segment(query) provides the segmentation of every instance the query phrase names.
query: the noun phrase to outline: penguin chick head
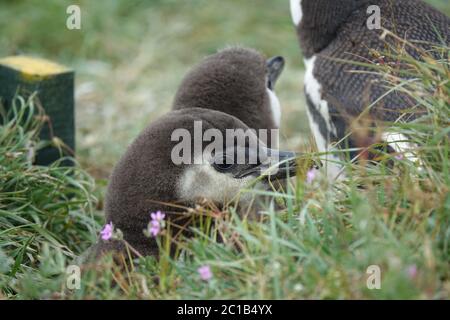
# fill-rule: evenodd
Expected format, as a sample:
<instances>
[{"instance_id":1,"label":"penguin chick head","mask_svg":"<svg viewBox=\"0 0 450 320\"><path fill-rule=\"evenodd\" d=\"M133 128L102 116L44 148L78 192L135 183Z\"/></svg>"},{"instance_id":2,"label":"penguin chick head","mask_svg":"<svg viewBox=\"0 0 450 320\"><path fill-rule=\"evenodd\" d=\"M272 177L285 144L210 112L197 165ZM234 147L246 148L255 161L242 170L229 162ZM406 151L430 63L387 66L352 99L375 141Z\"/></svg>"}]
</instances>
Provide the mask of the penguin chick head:
<instances>
[{"instance_id":1,"label":"penguin chick head","mask_svg":"<svg viewBox=\"0 0 450 320\"><path fill-rule=\"evenodd\" d=\"M279 101L273 90L284 66L284 59L280 57L275 57L267 60L262 54L252 49L237 47L232 47L207 57L190 71L182 82L174 100L173 110L196 107L221 111L236 117L252 129L274 129L279 128L281 115Z\"/></svg>"},{"instance_id":2,"label":"penguin chick head","mask_svg":"<svg viewBox=\"0 0 450 320\"><path fill-rule=\"evenodd\" d=\"M106 219L123 232L124 239L139 251L145 254L156 253L156 243L145 237L143 231L148 225L150 213L159 210L165 211L169 218L180 211L174 205L186 207L194 204L200 199L206 199L221 205L231 200L243 189L252 184L258 177L263 185L273 178L281 179L295 175L295 154L267 148L243 122L232 116L218 111L193 108L170 112L146 128L129 147L114 169L110 179L105 202ZM239 201L246 201L245 196Z\"/></svg>"}]
</instances>

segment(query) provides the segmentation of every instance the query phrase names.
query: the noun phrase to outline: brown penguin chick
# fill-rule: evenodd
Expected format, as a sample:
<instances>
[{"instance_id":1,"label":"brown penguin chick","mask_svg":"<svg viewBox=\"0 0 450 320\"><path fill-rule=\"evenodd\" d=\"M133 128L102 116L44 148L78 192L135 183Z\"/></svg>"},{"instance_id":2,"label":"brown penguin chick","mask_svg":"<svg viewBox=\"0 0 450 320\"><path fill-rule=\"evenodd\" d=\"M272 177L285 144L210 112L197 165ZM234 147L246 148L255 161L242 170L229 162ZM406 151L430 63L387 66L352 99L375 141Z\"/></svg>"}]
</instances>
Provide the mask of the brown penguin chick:
<instances>
[{"instance_id":1,"label":"brown penguin chick","mask_svg":"<svg viewBox=\"0 0 450 320\"><path fill-rule=\"evenodd\" d=\"M401 71L402 65L391 59L381 56L384 52L401 47L416 59L421 59L424 51L431 55L437 55L431 50L435 44L450 45L450 18L424 2L419 0L291 0L291 13L305 61L305 90L309 123L320 152L332 151L332 143L341 142L339 146L352 148L369 147L358 145L358 141L351 134L349 139L345 139L351 128L353 120L371 105L368 116L374 124L372 128L377 127L377 123L393 122L403 115L404 122L417 117L420 113L410 113L416 105L406 95L396 91L391 92L375 69L361 64L393 64L395 70ZM394 143L394 141L404 141L408 138L382 132L383 141L392 145L396 152L403 152L408 148L405 143ZM381 29L370 29L367 23L375 8L380 9ZM341 169L331 164L329 176L333 177ZM414 49L398 39L404 39L420 50ZM385 36L385 30L391 31L396 37L389 35ZM353 151L351 158L357 156Z\"/></svg>"},{"instance_id":2,"label":"brown penguin chick","mask_svg":"<svg viewBox=\"0 0 450 320\"><path fill-rule=\"evenodd\" d=\"M250 187L259 176L262 186L269 187L269 179L281 179L295 175L295 154L291 152L283 152L267 148L244 123L235 117L218 111L195 108L172 111L151 124L134 140L113 170L108 187L105 202L106 221L122 231L124 239L142 255L158 255L157 247L155 239L147 237L144 232L150 222L150 212L163 211L169 220L179 216L181 210L165 204L174 204L189 208L203 198L220 206L230 201L244 188ZM123 244L100 240L93 250L95 256L110 250L123 250ZM239 197L239 203L249 202L252 194L244 194Z\"/></svg>"},{"instance_id":3,"label":"brown penguin chick","mask_svg":"<svg viewBox=\"0 0 450 320\"><path fill-rule=\"evenodd\" d=\"M252 49L237 47L232 47L207 57L191 70L182 81L173 103L174 110L196 107L220 111L235 116L249 127L253 129L279 129L281 116L280 102L274 92L275 85L284 67L284 59L278 56L267 60L262 54ZM271 142L270 133L268 139L263 139L267 145L277 147Z\"/></svg>"}]
</instances>

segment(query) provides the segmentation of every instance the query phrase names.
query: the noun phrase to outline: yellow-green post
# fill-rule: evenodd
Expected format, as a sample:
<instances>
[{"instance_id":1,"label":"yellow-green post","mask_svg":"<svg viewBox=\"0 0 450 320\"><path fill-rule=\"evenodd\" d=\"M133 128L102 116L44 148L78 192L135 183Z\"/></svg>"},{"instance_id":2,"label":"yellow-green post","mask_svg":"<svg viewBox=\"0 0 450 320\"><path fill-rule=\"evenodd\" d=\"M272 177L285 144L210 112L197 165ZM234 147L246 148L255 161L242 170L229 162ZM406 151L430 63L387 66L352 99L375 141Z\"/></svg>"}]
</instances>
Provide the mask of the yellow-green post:
<instances>
[{"instance_id":1,"label":"yellow-green post","mask_svg":"<svg viewBox=\"0 0 450 320\"><path fill-rule=\"evenodd\" d=\"M40 137L41 139L52 141L58 146L58 141L62 141L62 148L50 147L40 150L36 156L35 163L39 165L49 165L64 155L68 155L73 156L75 151L74 77L73 70L47 60L25 56L13 56L0 59L0 97L7 109L11 104L11 102L16 92L25 97L36 92L38 98L44 109L49 121L46 121Z\"/></svg>"}]
</instances>

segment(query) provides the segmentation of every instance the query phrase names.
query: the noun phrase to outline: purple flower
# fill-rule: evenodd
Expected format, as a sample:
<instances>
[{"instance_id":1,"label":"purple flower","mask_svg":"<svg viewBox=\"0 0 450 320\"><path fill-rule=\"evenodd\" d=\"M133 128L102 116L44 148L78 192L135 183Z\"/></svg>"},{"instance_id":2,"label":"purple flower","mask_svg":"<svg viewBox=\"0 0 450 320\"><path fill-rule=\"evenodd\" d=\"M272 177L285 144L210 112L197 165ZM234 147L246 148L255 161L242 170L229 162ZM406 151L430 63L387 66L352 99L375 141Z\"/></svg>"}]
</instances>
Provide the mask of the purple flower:
<instances>
[{"instance_id":1,"label":"purple flower","mask_svg":"<svg viewBox=\"0 0 450 320\"><path fill-rule=\"evenodd\" d=\"M209 281L213 276L212 272L209 265L204 265L197 269L198 273L199 273L200 277L203 281Z\"/></svg>"},{"instance_id":2,"label":"purple flower","mask_svg":"<svg viewBox=\"0 0 450 320\"><path fill-rule=\"evenodd\" d=\"M164 220L165 216L166 215L161 212L162 211L158 211L155 213L151 213L151 217L152 221L156 221L161 222Z\"/></svg>"},{"instance_id":3,"label":"purple flower","mask_svg":"<svg viewBox=\"0 0 450 320\"><path fill-rule=\"evenodd\" d=\"M106 241L110 239L112 239L111 238L113 234L113 226L111 221L110 223L106 224L102 230L101 229L100 235L101 233L101 238Z\"/></svg>"},{"instance_id":4,"label":"purple flower","mask_svg":"<svg viewBox=\"0 0 450 320\"><path fill-rule=\"evenodd\" d=\"M316 170L314 169L312 169L308 171L306 175L306 181L309 185L310 184L313 182L316 177Z\"/></svg>"},{"instance_id":5,"label":"purple flower","mask_svg":"<svg viewBox=\"0 0 450 320\"><path fill-rule=\"evenodd\" d=\"M150 216L151 216L151 220L149 223L148 227L148 231L151 236L155 237L160 234L161 230L164 226L165 224L164 220L165 216L161 211L157 211L156 213L151 213Z\"/></svg>"},{"instance_id":6,"label":"purple flower","mask_svg":"<svg viewBox=\"0 0 450 320\"><path fill-rule=\"evenodd\" d=\"M396 157L395 158L398 160L403 160L404 158L403 154L398 154L394 156Z\"/></svg>"},{"instance_id":7,"label":"purple flower","mask_svg":"<svg viewBox=\"0 0 450 320\"><path fill-rule=\"evenodd\" d=\"M408 266L406 271L409 278L411 279L415 279L417 277L418 269L417 271L417 266L415 265L411 265L409 266Z\"/></svg>"},{"instance_id":8,"label":"purple flower","mask_svg":"<svg viewBox=\"0 0 450 320\"><path fill-rule=\"evenodd\" d=\"M159 222L155 220L151 220L149 224L149 233L153 236L155 237L160 233L161 229Z\"/></svg>"}]
</instances>

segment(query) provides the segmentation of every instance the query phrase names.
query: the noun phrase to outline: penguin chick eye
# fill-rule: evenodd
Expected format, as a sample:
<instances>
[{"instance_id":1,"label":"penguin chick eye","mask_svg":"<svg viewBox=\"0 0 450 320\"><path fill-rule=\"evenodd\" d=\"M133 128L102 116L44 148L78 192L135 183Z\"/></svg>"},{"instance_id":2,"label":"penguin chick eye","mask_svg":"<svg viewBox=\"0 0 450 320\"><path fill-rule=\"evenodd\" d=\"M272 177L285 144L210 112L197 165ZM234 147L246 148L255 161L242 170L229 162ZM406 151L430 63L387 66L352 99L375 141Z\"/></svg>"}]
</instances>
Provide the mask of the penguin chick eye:
<instances>
[{"instance_id":1,"label":"penguin chick eye","mask_svg":"<svg viewBox=\"0 0 450 320\"><path fill-rule=\"evenodd\" d=\"M221 172L228 172L235 168L236 164L234 163L234 159L231 158L226 155L224 155L217 158L216 159L212 164L212 165L216 171Z\"/></svg>"}]
</instances>

